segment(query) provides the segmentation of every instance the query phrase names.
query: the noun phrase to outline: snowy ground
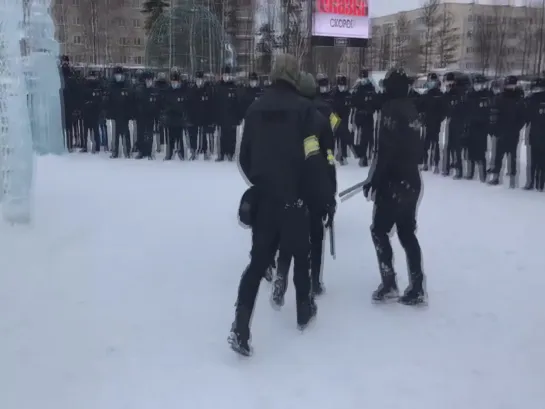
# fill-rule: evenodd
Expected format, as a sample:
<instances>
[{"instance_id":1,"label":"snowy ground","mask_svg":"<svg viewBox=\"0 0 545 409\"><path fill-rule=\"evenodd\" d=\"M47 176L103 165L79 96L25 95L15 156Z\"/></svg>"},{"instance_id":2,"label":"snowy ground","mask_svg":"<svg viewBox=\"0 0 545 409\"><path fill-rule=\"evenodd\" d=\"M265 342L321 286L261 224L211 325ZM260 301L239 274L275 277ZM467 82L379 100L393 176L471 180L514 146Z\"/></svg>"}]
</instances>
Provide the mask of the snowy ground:
<instances>
[{"instance_id":1,"label":"snowy ground","mask_svg":"<svg viewBox=\"0 0 545 409\"><path fill-rule=\"evenodd\" d=\"M379 281L369 230L372 206L359 196L339 205L337 222L337 260L325 259L326 296L319 300L319 316L315 325L302 335L296 329L292 287L283 312L273 312L268 302L268 285L263 283L253 325L254 357L245 361L230 351L225 340L232 320L238 280L248 258L250 234L237 225L236 210L244 184L234 164L131 161L79 155L38 160L35 221L33 227L17 228L0 224L0 408L5 409L292 409L539 409L545 400L545 267L543 253L544 195L425 174L425 195L420 208L419 234L424 252L430 305L426 310L397 305L377 306L370 303L370 294ZM363 179L365 171L351 165L339 171L341 189ZM394 242L401 287L406 285L405 259L396 238Z\"/></svg>"}]
</instances>

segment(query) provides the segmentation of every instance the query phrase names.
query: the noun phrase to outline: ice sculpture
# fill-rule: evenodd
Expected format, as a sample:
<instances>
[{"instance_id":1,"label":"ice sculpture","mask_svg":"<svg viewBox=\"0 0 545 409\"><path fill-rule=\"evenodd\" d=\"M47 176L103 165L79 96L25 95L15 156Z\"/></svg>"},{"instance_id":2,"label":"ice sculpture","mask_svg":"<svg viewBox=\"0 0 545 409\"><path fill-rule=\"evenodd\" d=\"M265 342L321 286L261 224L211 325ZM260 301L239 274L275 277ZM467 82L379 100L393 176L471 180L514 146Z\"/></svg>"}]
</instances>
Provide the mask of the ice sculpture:
<instances>
[{"instance_id":1,"label":"ice sculpture","mask_svg":"<svg viewBox=\"0 0 545 409\"><path fill-rule=\"evenodd\" d=\"M0 0L0 66L0 146L1 152L0 171L2 213L5 220L14 223L25 223L30 221L31 211L31 198L32 180L34 168L32 143L26 85L24 74L21 41L24 37L23 28L23 0Z\"/></svg>"},{"instance_id":2,"label":"ice sculpture","mask_svg":"<svg viewBox=\"0 0 545 409\"><path fill-rule=\"evenodd\" d=\"M28 62L27 83L29 95L29 106L31 122L32 137L35 151L40 154L60 154L64 152L61 103L60 95L61 81L57 62L60 50L59 45L55 38L55 26L50 13L51 0L29 0L26 30L28 53Z\"/></svg>"}]
</instances>

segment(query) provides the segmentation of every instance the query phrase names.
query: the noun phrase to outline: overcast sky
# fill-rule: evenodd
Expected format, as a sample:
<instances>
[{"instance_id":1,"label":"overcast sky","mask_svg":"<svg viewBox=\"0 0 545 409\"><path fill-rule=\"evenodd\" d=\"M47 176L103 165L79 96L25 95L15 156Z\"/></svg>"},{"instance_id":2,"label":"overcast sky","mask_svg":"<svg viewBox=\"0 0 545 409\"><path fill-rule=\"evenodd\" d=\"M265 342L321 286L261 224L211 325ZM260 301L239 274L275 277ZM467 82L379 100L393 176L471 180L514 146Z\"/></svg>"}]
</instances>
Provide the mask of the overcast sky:
<instances>
[{"instance_id":1,"label":"overcast sky","mask_svg":"<svg viewBox=\"0 0 545 409\"><path fill-rule=\"evenodd\" d=\"M371 17L375 16L377 17L395 13L401 11L406 11L418 8L426 1L424 0L369 0L370 13ZM508 0L481 0L476 2L483 4L490 3L508 3ZM447 2L469 3L472 1L466 0L452 0ZM522 0L512 0L511 3L522 3Z\"/></svg>"}]
</instances>

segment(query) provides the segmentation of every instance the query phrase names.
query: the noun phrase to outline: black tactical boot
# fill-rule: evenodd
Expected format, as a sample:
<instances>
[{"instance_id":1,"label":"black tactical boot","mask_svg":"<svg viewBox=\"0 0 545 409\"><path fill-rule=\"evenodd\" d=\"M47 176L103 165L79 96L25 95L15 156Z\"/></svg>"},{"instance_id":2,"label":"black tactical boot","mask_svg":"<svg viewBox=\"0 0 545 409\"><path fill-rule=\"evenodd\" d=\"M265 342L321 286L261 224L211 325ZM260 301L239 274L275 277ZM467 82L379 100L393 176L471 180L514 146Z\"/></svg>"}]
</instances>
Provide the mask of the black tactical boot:
<instances>
[{"instance_id":1,"label":"black tactical boot","mask_svg":"<svg viewBox=\"0 0 545 409\"><path fill-rule=\"evenodd\" d=\"M499 185L500 181L499 180L499 175L495 173L491 175L493 176L492 177L488 183L490 185L494 186Z\"/></svg>"},{"instance_id":2,"label":"black tactical boot","mask_svg":"<svg viewBox=\"0 0 545 409\"><path fill-rule=\"evenodd\" d=\"M232 350L243 356L251 356L252 350L250 343L251 336L249 326L250 324L251 314L246 307L237 306L235 317L228 340Z\"/></svg>"},{"instance_id":3,"label":"black tactical boot","mask_svg":"<svg viewBox=\"0 0 545 409\"><path fill-rule=\"evenodd\" d=\"M410 284L403 294L399 299L399 303L412 306L425 304L427 303L427 299L424 287L424 278L423 274L410 274Z\"/></svg>"},{"instance_id":4,"label":"black tactical boot","mask_svg":"<svg viewBox=\"0 0 545 409\"><path fill-rule=\"evenodd\" d=\"M378 288L373 292L372 296L372 300L377 303L389 301L393 299L397 299L399 295L398 288L396 280L396 275L392 273L382 276L382 281Z\"/></svg>"},{"instance_id":5,"label":"black tactical boot","mask_svg":"<svg viewBox=\"0 0 545 409\"><path fill-rule=\"evenodd\" d=\"M313 298L308 296L306 300L297 300L297 307L296 305L297 313L297 322L299 330L304 330L310 323L315 317L317 313L317 306Z\"/></svg>"},{"instance_id":6,"label":"black tactical boot","mask_svg":"<svg viewBox=\"0 0 545 409\"><path fill-rule=\"evenodd\" d=\"M322 295L325 291L325 290L322 284L319 279L314 279L313 277L311 288L312 288L312 292L314 296L318 296Z\"/></svg>"},{"instance_id":7,"label":"black tactical boot","mask_svg":"<svg viewBox=\"0 0 545 409\"><path fill-rule=\"evenodd\" d=\"M271 304L274 309L280 309L284 304L284 299L287 288L287 276L277 275L273 283L273 288L271 296Z\"/></svg>"}]
</instances>

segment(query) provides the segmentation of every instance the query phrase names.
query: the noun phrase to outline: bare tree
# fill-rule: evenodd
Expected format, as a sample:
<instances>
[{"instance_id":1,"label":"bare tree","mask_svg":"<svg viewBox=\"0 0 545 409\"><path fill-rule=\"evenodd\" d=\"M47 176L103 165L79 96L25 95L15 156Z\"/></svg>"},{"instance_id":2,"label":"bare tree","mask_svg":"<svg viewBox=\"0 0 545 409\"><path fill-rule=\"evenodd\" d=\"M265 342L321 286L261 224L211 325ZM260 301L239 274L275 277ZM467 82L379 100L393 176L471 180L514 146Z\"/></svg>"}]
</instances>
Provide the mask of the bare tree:
<instances>
[{"instance_id":1,"label":"bare tree","mask_svg":"<svg viewBox=\"0 0 545 409\"><path fill-rule=\"evenodd\" d=\"M303 61L309 51L310 39L308 20L306 12L308 7L307 0L282 0L282 14L281 18L282 30L282 44L284 52L292 54L296 57L300 65Z\"/></svg>"},{"instance_id":2,"label":"bare tree","mask_svg":"<svg viewBox=\"0 0 545 409\"><path fill-rule=\"evenodd\" d=\"M515 29L518 34L519 42L519 50L521 50L521 59L522 73L527 74L529 70L530 60L531 57L534 52L536 35L535 34L535 26L531 23L533 15L533 11L530 6L531 2L526 2L524 9L524 16L517 20Z\"/></svg>"},{"instance_id":3,"label":"bare tree","mask_svg":"<svg viewBox=\"0 0 545 409\"><path fill-rule=\"evenodd\" d=\"M536 73L541 73L543 60L543 53L545 45L545 0L538 0L534 5L534 12L537 11L537 25L536 30L534 34L535 40L535 46L536 54L535 52L534 71Z\"/></svg>"},{"instance_id":4,"label":"bare tree","mask_svg":"<svg viewBox=\"0 0 545 409\"><path fill-rule=\"evenodd\" d=\"M379 67L379 59L381 39L381 26L375 24L372 28L372 32L371 37L369 41L367 49L363 51L365 51L365 64L368 65L371 70L377 70Z\"/></svg>"},{"instance_id":5,"label":"bare tree","mask_svg":"<svg viewBox=\"0 0 545 409\"><path fill-rule=\"evenodd\" d=\"M511 25L512 7L505 7L500 4L494 4L491 26L493 32L492 39L492 54L494 57L494 71L495 75L499 75L505 71L507 67L508 44L507 43L508 38L511 37L512 23Z\"/></svg>"},{"instance_id":6,"label":"bare tree","mask_svg":"<svg viewBox=\"0 0 545 409\"><path fill-rule=\"evenodd\" d=\"M432 61L433 51L434 35L441 19L440 8L440 0L427 0L422 6L421 16L424 24L424 38L421 47L421 52L423 59L423 68L424 72L428 72L428 68L433 65Z\"/></svg>"},{"instance_id":7,"label":"bare tree","mask_svg":"<svg viewBox=\"0 0 545 409\"><path fill-rule=\"evenodd\" d=\"M273 58L274 51L281 46L280 41L279 34L277 30L278 20L278 14L276 2L273 0L264 0L258 10L258 20L263 21L257 32L257 38L256 49L257 55L256 68L260 73L269 74L272 68Z\"/></svg>"},{"instance_id":8,"label":"bare tree","mask_svg":"<svg viewBox=\"0 0 545 409\"><path fill-rule=\"evenodd\" d=\"M394 59L397 66L405 67L407 62L407 47L408 47L411 29L409 20L405 12L400 12L395 23L394 50Z\"/></svg>"},{"instance_id":9,"label":"bare tree","mask_svg":"<svg viewBox=\"0 0 545 409\"><path fill-rule=\"evenodd\" d=\"M324 73L331 79L335 77L338 71L339 64L346 50L345 48L341 47L315 47L314 51L314 55L316 60L316 64L318 72Z\"/></svg>"},{"instance_id":10,"label":"bare tree","mask_svg":"<svg viewBox=\"0 0 545 409\"><path fill-rule=\"evenodd\" d=\"M456 61L456 54L460 46L460 36L457 28L454 23L455 23L453 14L448 9L448 4L443 4L440 11L438 24L436 33L435 33L434 38L436 46L436 54L440 68L445 68Z\"/></svg>"},{"instance_id":11,"label":"bare tree","mask_svg":"<svg viewBox=\"0 0 545 409\"><path fill-rule=\"evenodd\" d=\"M56 35L59 42L64 45L67 41L67 35L68 35L66 27L68 16L67 8L63 1L53 0L52 11L53 18L56 24L57 31ZM64 49L63 52L67 52Z\"/></svg>"},{"instance_id":12,"label":"bare tree","mask_svg":"<svg viewBox=\"0 0 545 409\"><path fill-rule=\"evenodd\" d=\"M419 34L415 31L411 31L407 44L405 56L405 65L408 71L416 74L422 70L422 56L421 52L422 46Z\"/></svg>"},{"instance_id":13,"label":"bare tree","mask_svg":"<svg viewBox=\"0 0 545 409\"><path fill-rule=\"evenodd\" d=\"M390 25L385 25L383 28L383 34L381 37L379 53L379 70L385 70L389 68L391 64L392 56L392 46L394 34L393 31L393 27Z\"/></svg>"},{"instance_id":14,"label":"bare tree","mask_svg":"<svg viewBox=\"0 0 545 409\"><path fill-rule=\"evenodd\" d=\"M490 66L491 59L493 48L493 37L494 31L492 21L488 19L481 9L474 17L474 23L472 33L473 45L480 69L482 74L486 73Z\"/></svg>"}]
</instances>

